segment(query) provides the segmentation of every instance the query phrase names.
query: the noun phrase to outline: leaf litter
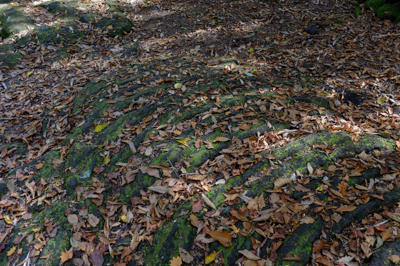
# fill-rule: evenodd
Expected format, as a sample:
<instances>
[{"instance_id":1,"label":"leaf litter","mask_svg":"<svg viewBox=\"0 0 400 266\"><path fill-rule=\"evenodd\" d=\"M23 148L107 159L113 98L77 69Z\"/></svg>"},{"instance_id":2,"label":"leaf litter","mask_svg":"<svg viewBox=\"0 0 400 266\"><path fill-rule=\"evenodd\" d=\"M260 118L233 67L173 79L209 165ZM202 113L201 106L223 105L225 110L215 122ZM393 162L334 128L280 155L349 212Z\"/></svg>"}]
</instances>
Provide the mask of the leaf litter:
<instances>
[{"instance_id":1,"label":"leaf litter","mask_svg":"<svg viewBox=\"0 0 400 266\"><path fill-rule=\"evenodd\" d=\"M103 165L94 171L99 175L125 143L136 158L110 173L107 181L93 176L90 187L76 187L76 201L89 199L99 208L97 213L89 213L87 209L67 208L65 214L74 234L70 237L71 249L61 252L61 262L70 261L77 265L103 265L106 254L119 259L115 265L125 265L131 260L141 261L138 248L141 243L151 244L154 232L172 217L180 202L196 197L191 209L190 222L198 230L192 250L179 249L179 256L171 258L170 265L189 263L202 251L205 263L224 264L223 251L208 253L208 246L216 240L222 247L231 247L233 238L251 236L252 248L238 251L243 256L236 261L242 265L265 265L276 260L279 247L301 224L313 224L318 216L326 222L323 236L343 220L344 215L375 199L383 200L385 195L399 186L398 154L386 154L379 150L364 151L352 158L339 159L323 169L314 167L308 162L304 171L275 180L267 196L247 197L245 187L232 187L224 194L226 207L230 208L228 215L218 208L206 194L215 185L222 184L264 160L269 160L272 169L282 164L272 152L303 136L321 132L347 132L356 143L362 133L388 134L398 141L398 111L399 96L396 91L399 81L397 65L398 55L392 51L400 42L390 35L375 39L376 32L395 32L399 30L386 21L377 21L368 10L361 19L355 19L349 10L353 3L345 1L340 5L333 1L318 4L284 1L279 5L251 1L242 3L223 1L219 4L204 2L160 2L162 9L156 9L158 1L145 1L136 6L134 12L129 10L129 3L121 2L119 6L134 23L134 30L121 38L107 38L97 32L90 35L87 40L72 45L69 57L40 68L43 62L39 59L53 50L51 46L38 45L34 51L20 51L27 54L22 68L6 69L1 73L2 83L0 102L0 145L18 142L30 148L22 155L14 153L18 146L3 145L0 154L0 173L7 182L9 193L0 200L1 218L9 225L2 228L0 249L3 250L16 225L21 221L28 227L32 226L28 205L34 202L44 207L65 198L64 183L56 179L38 182L29 181L44 165L40 162L33 168L18 168L54 150L60 150L60 157L51 162L54 170L63 163L75 140L64 141L68 134L85 123L90 109L78 117L71 113L73 101L85 84L94 78L123 70L126 65L146 62L153 59L190 54L201 58L225 56L234 57L243 62L241 67L232 64L223 67L223 71L250 88L254 86L250 81L246 85L242 79L267 76L271 89L259 89L259 100L229 108L219 106L218 99L227 93L227 88L210 89L203 95L192 95L190 103L200 104L206 100L215 100L216 109L201 114L203 119L175 125L170 123L156 127L158 134L152 135L137 147L131 141L132 137L141 134L148 124L166 111L162 108L145 118L142 125L128 125L116 141L104 143ZM354 265L368 259L378 247L399 237L400 206L388 206L383 212L371 214L333 237L323 237L313 243L312 261L320 265L348 264ZM229 144L215 159L204 164L192 173L187 173L185 162L173 164L169 162L147 166L148 159L156 156L168 146L154 146L161 141L175 142L189 149L205 147L213 151L220 142ZM48 256L40 252L48 240L54 238L59 226L57 221L47 217L43 227L33 227L33 234L14 241L7 257L19 257L23 252L16 246L25 238L32 251L31 257ZM281 122L289 122L294 126L289 130L279 130L269 124L270 130L241 139L218 136L207 141L200 138L222 125L241 123L228 129L233 132L248 131L263 117L272 117ZM133 182L139 171L157 178L156 182L141 192L141 197L133 197L129 205L121 203L116 195L103 199L109 185L121 187ZM122 112L111 107L104 112L100 124L92 125L90 133L78 141L88 143L122 115L152 102L150 97L133 102ZM313 79L325 81L326 86L312 85L306 88L299 84L291 88L275 83L273 73L279 73L285 79L297 78L295 73L310 74L299 78L303 83L312 75ZM130 37L138 43L141 54L135 59L121 54L123 42ZM329 100L329 107L320 107L310 102L291 102L287 99L305 95L322 97ZM350 184L350 177L361 176L364 170L380 168L380 178L367 180L360 184ZM29 4L33 16L41 23L47 23L53 16ZM194 85L177 82L167 93L180 94ZM322 144L312 148L326 155L334 153L337 148ZM270 241L268 251L260 256L260 250L266 242L253 238L255 233ZM118 102L112 94L126 87L120 85L110 89L107 104ZM196 140L180 136L190 126L197 133ZM231 116L218 120L218 114L235 112L245 110L245 116ZM288 253L281 258L285 261L302 261L298 254ZM95 59L82 56L82 52L102 51ZM162 16L166 9L177 13L172 21ZM273 100L262 96L266 90L277 93ZM201 120L211 116L213 124L201 126ZM396 264L400 259L396 254L386 258ZM129 237L131 242L117 245L117 240ZM331 23L338 16L346 21L342 24ZM310 186L316 178L323 178L319 186ZM107 13L106 5L102 3L95 8ZM246 184L259 181L258 176L251 176ZM15 181L24 182L24 187L15 188ZM6 175L17 168L13 180ZM197 30L184 31L183 25ZM338 113L324 113L328 108ZM193 215L205 210L204 216ZM101 223L102 229L91 230ZM210 67L216 63L204 60ZM302 197L292 198L297 193L302 193ZM304 29L309 23L317 26ZM158 83L172 82L166 78ZM222 29L226 34L217 35Z\"/></svg>"}]
</instances>

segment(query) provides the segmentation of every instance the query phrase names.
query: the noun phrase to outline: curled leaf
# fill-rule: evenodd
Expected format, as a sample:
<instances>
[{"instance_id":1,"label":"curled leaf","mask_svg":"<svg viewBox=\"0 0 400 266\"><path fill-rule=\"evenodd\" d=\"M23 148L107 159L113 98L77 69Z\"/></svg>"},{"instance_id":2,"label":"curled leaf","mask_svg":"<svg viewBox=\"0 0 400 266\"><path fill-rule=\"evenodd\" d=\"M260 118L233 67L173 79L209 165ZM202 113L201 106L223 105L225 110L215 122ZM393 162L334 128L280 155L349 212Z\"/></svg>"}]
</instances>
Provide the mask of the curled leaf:
<instances>
[{"instance_id":1,"label":"curled leaf","mask_svg":"<svg viewBox=\"0 0 400 266\"><path fill-rule=\"evenodd\" d=\"M180 138L176 140L177 143L178 141L178 143L183 145L189 148L189 146L185 139L186 138Z\"/></svg>"}]
</instances>

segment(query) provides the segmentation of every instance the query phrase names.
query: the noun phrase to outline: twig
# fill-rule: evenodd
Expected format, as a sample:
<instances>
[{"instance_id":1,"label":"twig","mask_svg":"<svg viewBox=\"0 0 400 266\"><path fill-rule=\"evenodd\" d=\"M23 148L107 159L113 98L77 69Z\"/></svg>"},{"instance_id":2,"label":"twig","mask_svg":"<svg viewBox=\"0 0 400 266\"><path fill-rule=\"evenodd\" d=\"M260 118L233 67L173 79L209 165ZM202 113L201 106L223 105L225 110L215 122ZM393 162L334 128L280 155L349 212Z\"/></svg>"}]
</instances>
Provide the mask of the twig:
<instances>
[{"instance_id":1,"label":"twig","mask_svg":"<svg viewBox=\"0 0 400 266\"><path fill-rule=\"evenodd\" d=\"M400 34L400 33L396 33L398 34L391 34L377 35L371 37L378 38L389 36L399 36Z\"/></svg>"},{"instance_id":2,"label":"twig","mask_svg":"<svg viewBox=\"0 0 400 266\"><path fill-rule=\"evenodd\" d=\"M261 247L263 247L263 246L266 242L268 238L265 238L261 244L257 249L257 256L260 257L260 253L259 255Z\"/></svg>"},{"instance_id":3,"label":"twig","mask_svg":"<svg viewBox=\"0 0 400 266\"><path fill-rule=\"evenodd\" d=\"M0 120L13 120L18 118L15 117L3 117L5 118L0 118Z\"/></svg>"},{"instance_id":4,"label":"twig","mask_svg":"<svg viewBox=\"0 0 400 266\"><path fill-rule=\"evenodd\" d=\"M176 175L178 179L180 177L176 170L176 169L173 165L171 161L168 159L169 164L170 162L171 167Z\"/></svg>"},{"instance_id":5,"label":"twig","mask_svg":"<svg viewBox=\"0 0 400 266\"><path fill-rule=\"evenodd\" d=\"M373 227L375 227L379 226L388 222L388 220L386 220L382 222L374 225Z\"/></svg>"}]
</instances>

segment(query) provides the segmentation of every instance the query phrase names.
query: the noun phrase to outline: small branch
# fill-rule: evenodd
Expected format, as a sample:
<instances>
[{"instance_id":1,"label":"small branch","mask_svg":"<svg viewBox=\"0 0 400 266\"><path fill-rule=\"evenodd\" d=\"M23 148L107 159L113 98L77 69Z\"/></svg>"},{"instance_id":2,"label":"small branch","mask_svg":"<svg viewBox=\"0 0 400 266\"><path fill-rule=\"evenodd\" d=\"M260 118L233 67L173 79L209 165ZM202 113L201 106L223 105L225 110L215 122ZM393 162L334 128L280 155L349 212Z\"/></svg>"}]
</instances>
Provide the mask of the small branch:
<instances>
[{"instance_id":1,"label":"small branch","mask_svg":"<svg viewBox=\"0 0 400 266\"><path fill-rule=\"evenodd\" d=\"M379 35L371 36L375 38L380 38L388 36L400 36L400 33L396 33L398 34L389 34Z\"/></svg>"},{"instance_id":2,"label":"small branch","mask_svg":"<svg viewBox=\"0 0 400 266\"><path fill-rule=\"evenodd\" d=\"M14 120L19 118L13 117L7 117L1 118L0 116L0 120Z\"/></svg>"},{"instance_id":3,"label":"small branch","mask_svg":"<svg viewBox=\"0 0 400 266\"><path fill-rule=\"evenodd\" d=\"M173 165L171 161L168 159L169 164L170 162L171 167L176 175L177 179L178 178L180 177L176 170L176 169Z\"/></svg>"}]
</instances>

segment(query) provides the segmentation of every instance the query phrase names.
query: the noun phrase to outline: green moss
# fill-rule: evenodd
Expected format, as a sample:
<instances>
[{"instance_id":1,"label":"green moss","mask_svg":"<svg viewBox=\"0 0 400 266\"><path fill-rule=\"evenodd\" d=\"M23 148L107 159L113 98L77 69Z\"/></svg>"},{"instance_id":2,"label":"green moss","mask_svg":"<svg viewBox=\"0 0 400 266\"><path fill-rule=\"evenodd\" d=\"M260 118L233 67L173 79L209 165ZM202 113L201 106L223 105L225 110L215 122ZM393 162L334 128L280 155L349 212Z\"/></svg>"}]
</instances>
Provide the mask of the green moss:
<instances>
[{"instance_id":1,"label":"green moss","mask_svg":"<svg viewBox=\"0 0 400 266\"><path fill-rule=\"evenodd\" d=\"M334 21L335 24L343 24L343 21L339 19L339 20Z\"/></svg>"},{"instance_id":2,"label":"green moss","mask_svg":"<svg viewBox=\"0 0 400 266\"><path fill-rule=\"evenodd\" d=\"M1 54L0 57L0 62L4 62L3 63L1 66L2 68L7 67L13 67L19 64L21 59L23 58L22 54L18 53L9 53L7 54Z\"/></svg>"},{"instance_id":3,"label":"green moss","mask_svg":"<svg viewBox=\"0 0 400 266\"><path fill-rule=\"evenodd\" d=\"M376 12L377 17L381 19L388 19L395 23L398 23L400 20L400 3L397 3L393 4L385 4L380 7L379 8Z\"/></svg>"},{"instance_id":4,"label":"green moss","mask_svg":"<svg viewBox=\"0 0 400 266\"><path fill-rule=\"evenodd\" d=\"M375 10L378 10L380 6L382 6L384 4L385 0L368 0L366 3L367 7L370 7Z\"/></svg>"},{"instance_id":5,"label":"green moss","mask_svg":"<svg viewBox=\"0 0 400 266\"><path fill-rule=\"evenodd\" d=\"M354 14L357 19L361 14L361 6L357 6L354 10Z\"/></svg>"}]
</instances>

